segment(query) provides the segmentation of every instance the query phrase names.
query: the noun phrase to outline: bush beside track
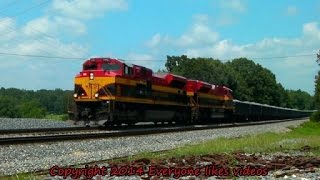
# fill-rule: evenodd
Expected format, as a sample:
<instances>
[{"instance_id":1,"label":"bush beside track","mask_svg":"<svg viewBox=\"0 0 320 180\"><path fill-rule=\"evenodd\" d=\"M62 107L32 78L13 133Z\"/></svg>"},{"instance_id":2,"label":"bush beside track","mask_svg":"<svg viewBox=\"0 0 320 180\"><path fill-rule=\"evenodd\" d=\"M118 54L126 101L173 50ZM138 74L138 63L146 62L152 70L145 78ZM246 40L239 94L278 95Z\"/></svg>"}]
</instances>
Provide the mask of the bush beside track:
<instances>
[{"instance_id":1,"label":"bush beside track","mask_svg":"<svg viewBox=\"0 0 320 180\"><path fill-rule=\"evenodd\" d=\"M320 122L320 111L317 111L315 112L311 115L310 120L314 122Z\"/></svg>"}]
</instances>

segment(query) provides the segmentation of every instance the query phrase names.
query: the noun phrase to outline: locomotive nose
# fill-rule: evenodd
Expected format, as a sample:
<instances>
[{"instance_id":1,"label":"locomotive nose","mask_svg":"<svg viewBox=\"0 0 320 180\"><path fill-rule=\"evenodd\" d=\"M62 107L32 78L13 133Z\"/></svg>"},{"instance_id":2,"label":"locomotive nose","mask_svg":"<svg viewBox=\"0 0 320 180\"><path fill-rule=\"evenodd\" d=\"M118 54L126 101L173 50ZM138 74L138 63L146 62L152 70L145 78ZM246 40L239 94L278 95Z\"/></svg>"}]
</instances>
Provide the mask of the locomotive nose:
<instances>
[{"instance_id":1,"label":"locomotive nose","mask_svg":"<svg viewBox=\"0 0 320 180\"><path fill-rule=\"evenodd\" d=\"M76 99L98 99L100 95L99 92L99 84L92 83L88 82L84 83L82 81L82 84L76 85L73 96Z\"/></svg>"}]
</instances>

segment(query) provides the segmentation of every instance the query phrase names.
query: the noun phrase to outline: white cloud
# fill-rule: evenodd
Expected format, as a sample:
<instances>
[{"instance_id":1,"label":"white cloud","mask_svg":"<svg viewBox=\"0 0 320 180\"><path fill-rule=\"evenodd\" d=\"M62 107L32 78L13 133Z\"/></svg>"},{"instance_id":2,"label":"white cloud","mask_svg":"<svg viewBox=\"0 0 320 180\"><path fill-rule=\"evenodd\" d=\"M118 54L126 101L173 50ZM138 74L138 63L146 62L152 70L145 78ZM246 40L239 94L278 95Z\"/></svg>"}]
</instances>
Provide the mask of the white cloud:
<instances>
[{"instance_id":1,"label":"white cloud","mask_svg":"<svg viewBox=\"0 0 320 180\"><path fill-rule=\"evenodd\" d=\"M16 26L14 20L12 18L4 17L6 18L1 18L0 21L0 41L4 41L9 40L13 38L17 35L16 32Z\"/></svg>"},{"instance_id":2,"label":"white cloud","mask_svg":"<svg viewBox=\"0 0 320 180\"><path fill-rule=\"evenodd\" d=\"M127 9L128 5L126 1L124 0L93 0L89 1L79 0L54 0L52 6L53 9L62 15L68 17L79 19L89 19L101 16L103 16L104 13L109 10L123 10Z\"/></svg>"},{"instance_id":3,"label":"white cloud","mask_svg":"<svg viewBox=\"0 0 320 180\"><path fill-rule=\"evenodd\" d=\"M158 33L154 35L150 40L146 42L146 45L149 47L154 47L158 45L159 45L159 44L161 41L161 35Z\"/></svg>"},{"instance_id":4,"label":"white cloud","mask_svg":"<svg viewBox=\"0 0 320 180\"><path fill-rule=\"evenodd\" d=\"M45 56L66 57L74 57L76 58L81 57L85 57L88 52L87 48L73 43L69 43L69 44L61 42L60 40L49 38L43 38L38 40L30 39L26 40L18 44L16 44L16 48L14 50L15 52L19 52L21 54L43 55Z\"/></svg>"},{"instance_id":5,"label":"white cloud","mask_svg":"<svg viewBox=\"0 0 320 180\"><path fill-rule=\"evenodd\" d=\"M54 20L58 26L59 32L69 32L67 33L72 34L76 33L77 35L81 35L85 33L86 31L86 25L80 21L73 19L62 17L55 17Z\"/></svg>"},{"instance_id":6,"label":"white cloud","mask_svg":"<svg viewBox=\"0 0 320 180\"><path fill-rule=\"evenodd\" d=\"M200 56L220 58L222 59L233 58L235 54L240 57L244 55L244 52L245 46L241 46L235 45L229 40L222 40L209 46L197 48L188 48L185 52L185 54L191 57L198 57Z\"/></svg>"},{"instance_id":7,"label":"white cloud","mask_svg":"<svg viewBox=\"0 0 320 180\"><path fill-rule=\"evenodd\" d=\"M297 15L298 11L297 7L293 6L288 6L285 11L285 14L289 16L293 16Z\"/></svg>"},{"instance_id":8,"label":"white cloud","mask_svg":"<svg viewBox=\"0 0 320 180\"><path fill-rule=\"evenodd\" d=\"M56 26L52 23L50 22L49 17L45 16L43 17L37 18L30 21L29 21L23 29L24 33L25 34L29 36L34 36L41 35L40 32L45 33L53 33L57 31L57 30Z\"/></svg>"},{"instance_id":9,"label":"white cloud","mask_svg":"<svg viewBox=\"0 0 320 180\"><path fill-rule=\"evenodd\" d=\"M219 14L218 14L216 19L215 20L215 25L220 26L227 26L232 25L238 22L241 15L247 11L247 8L246 1L242 0L222 0L217 2L219 3L215 5L219 7Z\"/></svg>"},{"instance_id":10,"label":"white cloud","mask_svg":"<svg viewBox=\"0 0 320 180\"><path fill-rule=\"evenodd\" d=\"M17 26L15 20L9 17L0 19L0 52L19 54L42 56L69 57L84 58L80 60L56 59L39 58L33 57L4 55L0 56L0 76L4 78L0 82L1 86L8 87L14 87L30 89L49 88L49 89L58 88L64 88L72 89L72 83L74 75L78 72L84 59L89 56L88 53L89 48L85 46L72 42L66 42L70 38L62 40L62 37L71 36L79 36L85 34L87 30L86 22L95 18L102 16L107 12L111 10L123 10L127 8L127 4L126 0L120 0L116 1L110 0L97 0L93 1L71 0L54 0L47 10L44 15L32 19L21 26ZM8 78L8 71L10 68L10 75Z\"/></svg>"},{"instance_id":11,"label":"white cloud","mask_svg":"<svg viewBox=\"0 0 320 180\"><path fill-rule=\"evenodd\" d=\"M52 17L44 16L32 20L27 23L23 30L23 31L25 35L34 37L39 36L43 36L44 34L48 34L57 36L62 34L75 35L81 35L85 33L86 33L86 26L82 22L77 20L64 17L58 17L60 16Z\"/></svg>"},{"instance_id":12,"label":"white cloud","mask_svg":"<svg viewBox=\"0 0 320 180\"><path fill-rule=\"evenodd\" d=\"M309 92L309 93L313 93L314 81L314 75L317 71L316 56L299 56L299 55L312 54L316 54L320 45L320 29L317 22L311 22L303 24L300 36L295 38L286 38L276 37L266 38L247 44L236 44L230 39L218 39L218 32L214 32L207 23L202 23L198 21L194 21L189 30L177 38L169 38L170 41L164 39L158 40L154 49L164 48L162 53L167 55L168 49L175 49L179 45L181 48L181 54L185 54L191 57L211 57L224 60L242 57L247 57L252 59L261 64L275 73L279 81L287 88L291 88L296 89L300 88ZM296 57L265 59L261 59L265 57L272 57L295 56L297 55L300 57ZM183 44L179 44L177 42L186 42ZM209 37L206 39L203 37ZM215 38L210 38L210 36Z\"/></svg>"},{"instance_id":13,"label":"white cloud","mask_svg":"<svg viewBox=\"0 0 320 180\"><path fill-rule=\"evenodd\" d=\"M143 60L141 61L146 61L153 60L153 59L152 55L148 54L140 54L134 53L130 53L125 57L127 57L126 59L133 61L139 61Z\"/></svg>"},{"instance_id":14,"label":"white cloud","mask_svg":"<svg viewBox=\"0 0 320 180\"><path fill-rule=\"evenodd\" d=\"M147 46L151 47L155 47L161 45L161 44L168 45L174 45L174 46L179 48L183 47L198 46L202 44L202 45L211 44L217 41L219 34L216 32L210 29L208 25L208 17L205 15L197 15L193 17L193 21L194 21L191 27L185 32L180 36L175 38L168 35L161 35L160 33L156 33L151 39L146 42Z\"/></svg>"},{"instance_id":15,"label":"white cloud","mask_svg":"<svg viewBox=\"0 0 320 180\"><path fill-rule=\"evenodd\" d=\"M228 13L224 13L218 17L217 20L216 24L219 26L226 26L234 24L237 22L237 19L235 18L236 17Z\"/></svg>"},{"instance_id":16,"label":"white cloud","mask_svg":"<svg viewBox=\"0 0 320 180\"><path fill-rule=\"evenodd\" d=\"M303 25L303 32L306 37L310 37L310 40L317 41L319 38L320 40L320 29L318 27L318 23L316 22L309 22L311 23L307 23Z\"/></svg>"},{"instance_id":17,"label":"white cloud","mask_svg":"<svg viewBox=\"0 0 320 180\"><path fill-rule=\"evenodd\" d=\"M177 45L184 48L187 55L194 56L206 56L215 57L223 59L241 56L260 57L262 55L271 56L297 54L304 51L309 53L320 46L320 30L318 26L318 23L314 22L307 23L303 25L301 37L293 38L280 38L276 37L263 39L254 43L246 44L234 44L230 39L219 39L218 32L213 31L207 24L195 21L192 25L189 31L188 31L177 38L167 38L170 36L161 37L158 33L149 41L155 42L153 47L156 48L166 45L166 47L176 47Z\"/></svg>"},{"instance_id":18,"label":"white cloud","mask_svg":"<svg viewBox=\"0 0 320 180\"><path fill-rule=\"evenodd\" d=\"M245 2L240 0L222 0L221 3L221 7L227 9L232 10L238 12L245 12L247 8L246 7Z\"/></svg>"},{"instance_id":19,"label":"white cloud","mask_svg":"<svg viewBox=\"0 0 320 180\"><path fill-rule=\"evenodd\" d=\"M32 20L27 23L23 31L25 35L34 37L39 36L43 36L44 34L48 34L56 36L60 35L65 34L76 36L82 35L86 33L87 29L85 22L93 18L99 17L104 15L107 11L112 10L120 10L127 9L127 2L124 0L112 1L114 0L96 0L92 1L74 0L54 0L50 7L45 16L39 17ZM58 13L53 14L49 12L53 11Z\"/></svg>"},{"instance_id":20,"label":"white cloud","mask_svg":"<svg viewBox=\"0 0 320 180\"><path fill-rule=\"evenodd\" d=\"M22 32L26 29L23 27L14 31L16 35L9 40L0 38L0 52L12 54L29 55L44 56L67 57L76 57L74 58L82 57L86 57L88 52L88 48L74 43L66 43L59 40L44 36L35 38L28 36L24 36ZM11 68L16 68L22 64L25 64L25 68L31 67L27 64L33 64L35 59L35 61L40 64L42 63L46 63L51 59L22 56L12 56L3 54L0 57L0 69L6 70L10 67ZM61 59L60 59L60 61L66 61Z\"/></svg>"},{"instance_id":21,"label":"white cloud","mask_svg":"<svg viewBox=\"0 0 320 180\"><path fill-rule=\"evenodd\" d=\"M199 42L203 44L210 44L216 42L219 36L220 35L216 32L210 29L210 28L207 23L207 20L204 20L203 17L199 18L200 17L196 17L194 23L190 29L179 37L179 38L175 40L178 46L182 47L186 46L190 46L199 45Z\"/></svg>"},{"instance_id":22,"label":"white cloud","mask_svg":"<svg viewBox=\"0 0 320 180\"><path fill-rule=\"evenodd\" d=\"M144 66L153 69L157 68L156 67L156 62L154 58L151 54L147 54L141 53L142 54L129 52L124 58L125 61L129 63Z\"/></svg>"}]
</instances>

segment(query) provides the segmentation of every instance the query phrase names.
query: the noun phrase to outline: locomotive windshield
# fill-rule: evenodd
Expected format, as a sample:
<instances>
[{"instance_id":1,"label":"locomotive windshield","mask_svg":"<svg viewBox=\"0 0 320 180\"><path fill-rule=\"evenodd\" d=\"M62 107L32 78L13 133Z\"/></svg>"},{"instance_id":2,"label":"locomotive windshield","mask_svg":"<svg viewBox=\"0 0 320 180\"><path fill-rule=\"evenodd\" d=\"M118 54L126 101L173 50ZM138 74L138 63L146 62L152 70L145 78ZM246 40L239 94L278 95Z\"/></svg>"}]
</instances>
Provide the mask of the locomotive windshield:
<instances>
[{"instance_id":1,"label":"locomotive windshield","mask_svg":"<svg viewBox=\"0 0 320 180\"><path fill-rule=\"evenodd\" d=\"M120 65L118 64L111 64L105 63L103 64L102 65L102 69L105 70L119 70L120 69Z\"/></svg>"},{"instance_id":2,"label":"locomotive windshield","mask_svg":"<svg viewBox=\"0 0 320 180\"><path fill-rule=\"evenodd\" d=\"M88 64L84 65L83 69L86 70L96 70L97 69L97 65L95 64Z\"/></svg>"}]
</instances>

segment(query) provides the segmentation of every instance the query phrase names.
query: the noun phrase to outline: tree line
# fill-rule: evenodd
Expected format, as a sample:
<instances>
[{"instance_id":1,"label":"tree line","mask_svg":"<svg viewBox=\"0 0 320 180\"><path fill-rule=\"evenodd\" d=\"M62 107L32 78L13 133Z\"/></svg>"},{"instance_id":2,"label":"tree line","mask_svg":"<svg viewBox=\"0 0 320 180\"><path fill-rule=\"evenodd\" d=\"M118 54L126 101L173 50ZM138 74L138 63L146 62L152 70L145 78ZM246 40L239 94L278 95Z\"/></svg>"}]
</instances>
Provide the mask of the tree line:
<instances>
[{"instance_id":1,"label":"tree line","mask_svg":"<svg viewBox=\"0 0 320 180\"><path fill-rule=\"evenodd\" d=\"M218 85L224 85L233 90L234 98L243 101L249 101L278 106L299 109L314 109L316 104L311 95L301 90L286 90L281 84L276 81L276 77L271 71L252 61L245 58L240 58L224 63L217 59L209 58L191 58L184 55L180 56L167 56L167 61L165 65L166 69L161 72L168 72L183 76L191 79L195 79ZM21 118L43 118L50 114L66 114L69 106L73 100L73 90L63 90L59 89L51 90L24 90L13 88L0 88L0 117ZM320 103L320 95L316 92L316 102ZM320 92L320 83L316 86Z\"/></svg>"},{"instance_id":2,"label":"tree line","mask_svg":"<svg viewBox=\"0 0 320 180\"><path fill-rule=\"evenodd\" d=\"M8 88L6 89L2 87L0 90L0 117L21 118L43 118L49 114L66 114L68 107L70 101L72 101L72 97L73 91L57 89L53 90L44 90L44 89L36 91L30 90L24 90L13 88Z\"/></svg>"}]
</instances>

